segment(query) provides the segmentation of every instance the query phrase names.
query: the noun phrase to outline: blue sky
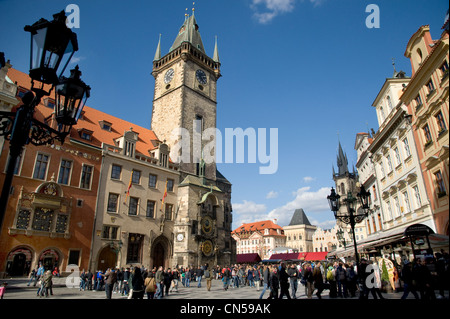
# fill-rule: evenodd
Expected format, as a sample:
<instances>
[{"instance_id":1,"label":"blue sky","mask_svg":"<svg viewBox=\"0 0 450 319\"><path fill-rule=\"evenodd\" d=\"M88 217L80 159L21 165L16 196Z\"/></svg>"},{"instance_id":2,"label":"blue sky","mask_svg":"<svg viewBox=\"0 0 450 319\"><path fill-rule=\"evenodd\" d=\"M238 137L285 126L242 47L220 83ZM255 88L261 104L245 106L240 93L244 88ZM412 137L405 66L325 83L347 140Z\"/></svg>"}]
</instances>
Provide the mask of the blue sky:
<instances>
[{"instance_id":1,"label":"blue sky","mask_svg":"<svg viewBox=\"0 0 450 319\"><path fill-rule=\"evenodd\" d=\"M386 78L393 76L392 58L395 58L396 68L411 76L410 61L403 56L408 41L421 25L429 24L433 39L439 38L449 2L438 0L369 0L196 0L195 14L206 51L212 58L216 34L218 39L222 76L218 83L217 125L223 134L225 128L267 128L278 128L278 171L270 175L259 175L260 163L239 163L218 164L219 169L233 185L233 229L244 223L276 217L281 226L287 225L295 209L303 208L311 222L323 228L331 228L335 222L326 199L333 184L331 166L335 165L339 139L348 157L350 166L356 164L355 139L357 133L379 128L375 112L371 105ZM0 49L17 69L26 72L29 68L29 36L22 28L42 17L51 20L52 14L64 10L68 4L77 4L80 10L80 28L73 30L78 34L79 50L74 57L83 73L82 78L92 89L88 105L141 126L150 128L154 81L151 71L159 34L162 34L162 55L167 54L184 20L185 8L191 15L193 3L187 0L156 1L42 0L23 1L0 0ZM380 28L366 28L366 6L375 3L380 11Z\"/></svg>"}]
</instances>

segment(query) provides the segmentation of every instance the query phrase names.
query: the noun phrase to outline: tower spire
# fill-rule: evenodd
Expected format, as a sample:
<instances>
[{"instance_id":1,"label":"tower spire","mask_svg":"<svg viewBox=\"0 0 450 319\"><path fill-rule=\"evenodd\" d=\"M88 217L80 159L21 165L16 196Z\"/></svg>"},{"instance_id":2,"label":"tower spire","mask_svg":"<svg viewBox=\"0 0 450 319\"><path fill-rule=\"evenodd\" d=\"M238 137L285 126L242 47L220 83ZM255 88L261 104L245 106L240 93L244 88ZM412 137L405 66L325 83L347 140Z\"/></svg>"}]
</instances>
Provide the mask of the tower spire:
<instances>
[{"instance_id":1,"label":"tower spire","mask_svg":"<svg viewBox=\"0 0 450 319\"><path fill-rule=\"evenodd\" d=\"M156 61L161 59L161 35L160 33L159 38L158 45L155 53L154 60L152 61Z\"/></svg>"},{"instance_id":2,"label":"tower spire","mask_svg":"<svg viewBox=\"0 0 450 319\"><path fill-rule=\"evenodd\" d=\"M218 51L217 38L217 34L215 37L215 46L213 56L213 60L214 62L218 62L220 63L219 55Z\"/></svg>"}]
</instances>

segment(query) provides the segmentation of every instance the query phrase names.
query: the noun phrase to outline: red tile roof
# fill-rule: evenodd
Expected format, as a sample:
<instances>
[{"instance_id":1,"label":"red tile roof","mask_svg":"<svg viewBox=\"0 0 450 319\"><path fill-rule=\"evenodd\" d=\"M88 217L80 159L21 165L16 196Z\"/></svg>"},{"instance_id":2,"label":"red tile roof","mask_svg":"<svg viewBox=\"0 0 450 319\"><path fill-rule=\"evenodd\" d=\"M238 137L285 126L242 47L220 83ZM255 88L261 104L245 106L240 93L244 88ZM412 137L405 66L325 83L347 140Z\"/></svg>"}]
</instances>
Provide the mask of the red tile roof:
<instances>
[{"instance_id":1,"label":"red tile roof","mask_svg":"<svg viewBox=\"0 0 450 319\"><path fill-rule=\"evenodd\" d=\"M232 231L232 234L240 235L238 234L242 233L252 233L256 231L260 232L262 235L266 236L285 236L284 233L283 228L272 221L270 220L264 220L266 221L261 221L250 223L244 224ZM265 229L269 229L269 234L265 235L264 232ZM281 234L278 234L277 229L281 230Z\"/></svg>"},{"instance_id":2,"label":"red tile roof","mask_svg":"<svg viewBox=\"0 0 450 319\"><path fill-rule=\"evenodd\" d=\"M77 124L73 126L70 135L71 138L75 139L94 146L101 147L102 143L110 145L115 145L115 140L124 135L124 131L129 131L132 126L134 132L139 133L139 138L136 144L136 152L144 155L149 156L148 151L156 148L152 141L159 141L156 135L152 130L144 128L127 121L87 106L83 108L84 114ZM28 90L31 88L31 78L26 74L11 67L8 72L8 76L13 82L17 82L18 85ZM54 109L44 106L44 97L36 109L35 118L43 122L44 119L52 115ZM92 132L92 139L89 141L81 138L79 132L84 129ZM109 131L102 128L100 124L103 121L111 123L111 130ZM51 88L48 84L43 87L47 91ZM54 91L52 91L53 95L51 93L50 98L54 99Z\"/></svg>"}]
</instances>

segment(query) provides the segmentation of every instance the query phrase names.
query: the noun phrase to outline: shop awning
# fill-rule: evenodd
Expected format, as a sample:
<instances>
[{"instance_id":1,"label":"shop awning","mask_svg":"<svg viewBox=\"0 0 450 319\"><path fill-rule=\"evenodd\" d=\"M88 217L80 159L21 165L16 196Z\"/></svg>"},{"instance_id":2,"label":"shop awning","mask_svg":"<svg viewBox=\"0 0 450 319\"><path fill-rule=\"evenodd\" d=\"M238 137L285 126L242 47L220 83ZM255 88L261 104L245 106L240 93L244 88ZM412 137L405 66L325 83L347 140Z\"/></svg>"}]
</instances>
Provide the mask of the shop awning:
<instances>
[{"instance_id":1,"label":"shop awning","mask_svg":"<svg viewBox=\"0 0 450 319\"><path fill-rule=\"evenodd\" d=\"M236 257L236 262L239 263L257 263L261 261L261 259L258 253L249 253L247 254L237 254Z\"/></svg>"},{"instance_id":2,"label":"shop awning","mask_svg":"<svg viewBox=\"0 0 450 319\"><path fill-rule=\"evenodd\" d=\"M301 253L288 253L272 254L270 258L271 260L276 259L282 260L285 261L294 261L303 260L307 254L308 253L303 252Z\"/></svg>"},{"instance_id":3,"label":"shop awning","mask_svg":"<svg viewBox=\"0 0 450 319\"><path fill-rule=\"evenodd\" d=\"M326 255L327 257L328 252L308 252L306 255L305 260L310 261L319 261L326 260Z\"/></svg>"},{"instance_id":4,"label":"shop awning","mask_svg":"<svg viewBox=\"0 0 450 319\"><path fill-rule=\"evenodd\" d=\"M266 260L262 260L261 262L266 263L278 263L284 260L280 259L264 259Z\"/></svg>"}]
</instances>

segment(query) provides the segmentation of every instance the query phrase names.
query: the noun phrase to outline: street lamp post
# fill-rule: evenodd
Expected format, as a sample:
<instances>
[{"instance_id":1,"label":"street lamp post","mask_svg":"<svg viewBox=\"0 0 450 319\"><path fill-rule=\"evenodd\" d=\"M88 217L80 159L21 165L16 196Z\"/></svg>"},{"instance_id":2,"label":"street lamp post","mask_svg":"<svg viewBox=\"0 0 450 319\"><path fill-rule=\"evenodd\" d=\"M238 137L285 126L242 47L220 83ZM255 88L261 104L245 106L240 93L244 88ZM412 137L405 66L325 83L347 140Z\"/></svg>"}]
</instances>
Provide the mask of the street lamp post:
<instances>
[{"instance_id":1,"label":"street lamp post","mask_svg":"<svg viewBox=\"0 0 450 319\"><path fill-rule=\"evenodd\" d=\"M369 210L368 199L369 201L370 192L365 190L364 186L362 184L360 187L360 192L356 195L360 200L360 207L357 211L356 206L357 198L353 197L353 195L351 191L348 192L347 197L343 201L346 205L347 211L339 213L340 205L340 195L335 192L334 188L331 189L331 194L327 198L329 202L330 208L333 212L336 219L337 220L345 224L350 224L352 230L355 253L356 264L360 264L359 255L357 249L357 245L355 231L355 225L360 222L368 215Z\"/></svg>"},{"instance_id":2,"label":"street lamp post","mask_svg":"<svg viewBox=\"0 0 450 319\"><path fill-rule=\"evenodd\" d=\"M10 150L6 169L6 173L0 199L0 233L2 228L3 220L6 210L16 163L22 152L24 146L30 143L37 146L51 144L57 140L63 143L71 128L77 121L86 101L90 94L90 87L80 80L81 73L76 65L69 78L62 76L78 46L76 34L66 27L66 13L62 11L52 16L55 18L51 21L42 18L31 26L27 25L24 30L31 33L30 69L29 74L31 81L31 90L22 97L23 104L14 112L0 112L0 134L10 141ZM44 96L49 96L54 87L56 87L55 94L56 98L55 115L58 127L55 129L33 118L36 107ZM34 81L41 82L40 87L35 87Z\"/></svg>"}]
</instances>

